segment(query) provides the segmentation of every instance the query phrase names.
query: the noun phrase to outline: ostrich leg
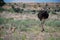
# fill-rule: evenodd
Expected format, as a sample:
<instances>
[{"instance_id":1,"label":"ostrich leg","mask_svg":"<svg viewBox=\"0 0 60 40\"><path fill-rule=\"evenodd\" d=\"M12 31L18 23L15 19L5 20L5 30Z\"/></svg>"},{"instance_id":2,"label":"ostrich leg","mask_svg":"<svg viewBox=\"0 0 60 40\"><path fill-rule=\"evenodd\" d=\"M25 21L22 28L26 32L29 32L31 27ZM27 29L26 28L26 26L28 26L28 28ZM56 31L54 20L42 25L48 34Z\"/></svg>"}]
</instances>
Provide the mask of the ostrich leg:
<instances>
[{"instance_id":1,"label":"ostrich leg","mask_svg":"<svg viewBox=\"0 0 60 40\"><path fill-rule=\"evenodd\" d=\"M45 31L44 26L45 20L44 18L41 22L41 26L42 28L41 32Z\"/></svg>"}]
</instances>

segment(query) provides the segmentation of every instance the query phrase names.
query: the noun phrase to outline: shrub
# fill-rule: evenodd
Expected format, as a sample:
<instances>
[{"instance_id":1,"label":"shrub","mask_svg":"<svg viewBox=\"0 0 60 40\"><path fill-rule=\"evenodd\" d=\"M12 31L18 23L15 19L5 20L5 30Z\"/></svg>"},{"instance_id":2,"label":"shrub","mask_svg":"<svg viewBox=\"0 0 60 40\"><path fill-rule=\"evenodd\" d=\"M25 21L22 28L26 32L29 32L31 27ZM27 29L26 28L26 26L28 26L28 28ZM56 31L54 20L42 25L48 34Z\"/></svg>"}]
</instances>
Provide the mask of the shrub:
<instances>
[{"instance_id":1,"label":"shrub","mask_svg":"<svg viewBox=\"0 0 60 40\"><path fill-rule=\"evenodd\" d=\"M11 8L6 10L10 11L8 12L13 12L15 11Z\"/></svg>"},{"instance_id":2,"label":"shrub","mask_svg":"<svg viewBox=\"0 0 60 40\"><path fill-rule=\"evenodd\" d=\"M1 37L0 40L3 40Z\"/></svg>"},{"instance_id":3,"label":"shrub","mask_svg":"<svg viewBox=\"0 0 60 40\"><path fill-rule=\"evenodd\" d=\"M0 12L3 12L5 9L4 8L0 8Z\"/></svg>"},{"instance_id":4,"label":"shrub","mask_svg":"<svg viewBox=\"0 0 60 40\"><path fill-rule=\"evenodd\" d=\"M22 13L24 10L25 9L20 9L20 13Z\"/></svg>"},{"instance_id":5,"label":"shrub","mask_svg":"<svg viewBox=\"0 0 60 40\"><path fill-rule=\"evenodd\" d=\"M45 24L49 26L58 27L60 27L60 21L58 20L50 20L45 23Z\"/></svg>"},{"instance_id":6,"label":"shrub","mask_svg":"<svg viewBox=\"0 0 60 40\"><path fill-rule=\"evenodd\" d=\"M5 23L6 21L6 19L4 18L0 18L0 25Z\"/></svg>"},{"instance_id":7,"label":"shrub","mask_svg":"<svg viewBox=\"0 0 60 40\"><path fill-rule=\"evenodd\" d=\"M25 2L23 5L23 8L27 7L26 6Z\"/></svg>"},{"instance_id":8,"label":"shrub","mask_svg":"<svg viewBox=\"0 0 60 40\"><path fill-rule=\"evenodd\" d=\"M32 12L35 12L32 14L35 14L36 10L32 10Z\"/></svg>"}]
</instances>

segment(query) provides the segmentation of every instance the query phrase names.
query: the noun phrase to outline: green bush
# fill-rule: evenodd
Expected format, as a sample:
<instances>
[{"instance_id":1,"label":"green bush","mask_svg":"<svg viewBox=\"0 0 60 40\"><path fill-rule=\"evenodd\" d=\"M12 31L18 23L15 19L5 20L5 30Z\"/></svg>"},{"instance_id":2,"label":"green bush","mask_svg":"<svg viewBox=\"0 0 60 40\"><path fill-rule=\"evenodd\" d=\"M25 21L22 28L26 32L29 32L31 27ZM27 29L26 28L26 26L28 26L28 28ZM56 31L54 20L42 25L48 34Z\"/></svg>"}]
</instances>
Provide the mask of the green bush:
<instances>
[{"instance_id":1,"label":"green bush","mask_svg":"<svg viewBox=\"0 0 60 40\"><path fill-rule=\"evenodd\" d=\"M28 20L7 20L7 24L9 24L4 26L9 27L15 27L22 31L29 31L30 29L29 28L33 27L31 26L39 25L41 23L38 21L32 20L26 19Z\"/></svg>"},{"instance_id":2,"label":"green bush","mask_svg":"<svg viewBox=\"0 0 60 40\"><path fill-rule=\"evenodd\" d=\"M6 19L4 18L0 18L0 25L5 23L6 21Z\"/></svg>"},{"instance_id":3,"label":"green bush","mask_svg":"<svg viewBox=\"0 0 60 40\"><path fill-rule=\"evenodd\" d=\"M20 9L20 13L23 13L24 9Z\"/></svg>"},{"instance_id":4,"label":"green bush","mask_svg":"<svg viewBox=\"0 0 60 40\"><path fill-rule=\"evenodd\" d=\"M10 11L8 12L13 12L15 11L11 8L6 10Z\"/></svg>"},{"instance_id":5,"label":"green bush","mask_svg":"<svg viewBox=\"0 0 60 40\"><path fill-rule=\"evenodd\" d=\"M60 27L60 21L58 20L50 20L45 23L45 24L49 26Z\"/></svg>"},{"instance_id":6,"label":"green bush","mask_svg":"<svg viewBox=\"0 0 60 40\"><path fill-rule=\"evenodd\" d=\"M26 6L25 2L23 5L23 8L27 7Z\"/></svg>"},{"instance_id":7,"label":"green bush","mask_svg":"<svg viewBox=\"0 0 60 40\"><path fill-rule=\"evenodd\" d=\"M54 38L56 37L49 37L48 40L60 40L60 37Z\"/></svg>"},{"instance_id":8,"label":"green bush","mask_svg":"<svg viewBox=\"0 0 60 40\"><path fill-rule=\"evenodd\" d=\"M53 37L49 37L48 40L55 40L55 38Z\"/></svg>"},{"instance_id":9,"label":"green bush","mask_svg":"<svg viewBox=\"0 0 60 40\"><path fill-rule=\"evenodd\" d=\"M0 12L4 11L5 9L4 8L0 8Z\"/></svg>"},{"instance_id":10,"label":"green bush","mask_svg":"<svg viewBox=\"0 0 60 40\"><path fill-rule=\"evenodd\" d=\"M50 11L51 14L58 14L54 11Z\"/></svg>"},{"instance_id":11,"label":"green bush","mask_svg":"<svg viewBox=\"0 0 60 40\"><path fill-rule=\"evenodd\" d=\"M21 39L24 40L26 40L26 35L23 34Z\"/></svg>"},{"instance_id":12,"label":"green bush","mask_svg":"<svg viewBox=\"0 0 60 40\"><path fill-rule=\"evenodd\" d=\"M1 37L0 40L3 40Z\"/></svg>"}]
</instances>

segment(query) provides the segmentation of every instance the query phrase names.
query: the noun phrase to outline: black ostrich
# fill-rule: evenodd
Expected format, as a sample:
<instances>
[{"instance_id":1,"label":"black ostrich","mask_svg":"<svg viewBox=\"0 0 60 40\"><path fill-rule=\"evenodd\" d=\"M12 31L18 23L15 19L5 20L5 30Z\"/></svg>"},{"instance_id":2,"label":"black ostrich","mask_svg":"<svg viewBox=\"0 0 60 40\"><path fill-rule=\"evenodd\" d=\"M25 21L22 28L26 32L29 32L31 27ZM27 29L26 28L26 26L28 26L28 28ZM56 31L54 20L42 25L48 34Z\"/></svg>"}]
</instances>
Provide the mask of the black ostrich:
<instances>
[{"instance_id":1,"label":"black ostrich","mask_svg":"<svg viewBox=\"0 0 60 40\"><path fill-rule=\"evenodd\" d=\"M39 10L38 17L40 19L41 23L42 31L41 32L45 31L44 29L44 25L43 27L45 20L46 19L49 17L48 11L47 13L47 10L41 10L40 12Z\"/></svg>"}]
</instances>

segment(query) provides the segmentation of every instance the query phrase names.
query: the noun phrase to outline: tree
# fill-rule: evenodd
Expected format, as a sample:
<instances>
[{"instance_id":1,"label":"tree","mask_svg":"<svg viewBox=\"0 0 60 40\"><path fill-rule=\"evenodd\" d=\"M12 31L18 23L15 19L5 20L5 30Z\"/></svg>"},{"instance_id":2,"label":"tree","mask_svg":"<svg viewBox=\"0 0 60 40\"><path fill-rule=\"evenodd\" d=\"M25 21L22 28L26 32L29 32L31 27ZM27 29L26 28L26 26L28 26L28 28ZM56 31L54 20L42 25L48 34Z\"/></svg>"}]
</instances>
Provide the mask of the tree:
<instances>
[{"instance_id":1,"label":"tree","mask_svg":"<svg viewBox=\"0 0 60 40\"><path fill-rule=\"evenodd\" d=\"M25 2L23 5L23 8L27 7L26 6Z\"/></svg>"},{"instance_id":2,"label":"tree","mask_svg":"<svg viewBox=\"0 0 60 40\"><path fill-rule=\"evenodd\" d=\"M48 8L48 4L46 3L43 8L46 9Z\"/></svg>"},{"instance_id":3,"label":"tree","mask_svg":"<svg viewBox=\"0 0 60 40\"><path fill-rule=\"evenodd\" d=\"M47 7L48 6L47 2L45 6Z\"/></svg>"},{"instance_id":4,"label":"tree","mask_svg":"<svg viewBox=\"0 0 60 40\"><path fill-rule=\"evenodd\" d=\"M60 10L60 9L59 5L56 5L55 12L57 11L58 13Z\"/></svg>"},{"instance_id":5,"label":"tree","mask_svg":"<svg viewBox=\"0 0 60 40\"><path fill-rule=\"evenodd\" d=\"M34 8L37 8L37 5L34 5Z\"/></svg>"},{"instance_id":6,"label":"tree","mask_svg":"<svg viewBox=\"0 0 60 40\"><path fill-rule=\"evenodd\" d=\"M38 7L41 7L40 3L37 3Z\"/></svg>"},{"instance_id":7,"label":"tree","mask_svg":"<svg viewBox=\"0 0 60 40\"><path fill-rule=\"evenodd\" d=\"M0 0L0 7L1 7L5 4L4 0Z\"/></svg>"}]
</instances>

